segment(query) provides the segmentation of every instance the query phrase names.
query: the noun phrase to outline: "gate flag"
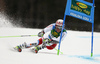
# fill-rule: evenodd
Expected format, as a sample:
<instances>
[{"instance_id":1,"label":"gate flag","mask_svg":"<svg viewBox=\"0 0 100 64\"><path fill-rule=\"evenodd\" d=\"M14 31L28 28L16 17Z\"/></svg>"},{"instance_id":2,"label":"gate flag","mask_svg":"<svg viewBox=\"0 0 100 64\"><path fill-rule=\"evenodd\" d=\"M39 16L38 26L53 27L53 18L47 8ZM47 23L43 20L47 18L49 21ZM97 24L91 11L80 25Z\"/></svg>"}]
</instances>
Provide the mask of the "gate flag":
<instances>
[{"instance_id":1,"label":"gate flag","mask_svg":"<svg viewBox=\"0 0 100 64\"><path fill-rule=\"evenodd\" d=\"M93 0L93 3L88 2L83 0L67 0L67 5L66 6L63 22L64 20L61 33L60 37L60 41L59 42L57 55L59 55L60 47L62 35L63 30L66 17L66 15L74 17L88 22L92 23L92 30L91 43L91 58L93 55L93 38L94 24L94 1L96 0Z\"/></svg>"},{"instance_id":2,"label":"gate flag","mask_svg":"<svg viewBox=\"0 0 100 64\"><path fill-rule=\"evenodd\" d=\"M92 23L92 30L91 43L91 58L93 55L93 38L94 24L94 1L96 0L93 0L93 3L87 2L83 0L67 0L67 3L65 13L65 17L66 15L71 16L82 20ZM65 21L65 20L64 19L64 21Z\"/></svg>"},{"instance_id":3,"label":"gate flag","mask_svg":"<svg viewBox=\"0 0 100 64\"><path fill-rule=\"evenodd\" d=\"M67 0L66 10L65 11L65 15L71 16L85 21L92 23L94 23L94 6L93 5L95 4L87 2L83 0Z\"/></svg>"}]
</instances>

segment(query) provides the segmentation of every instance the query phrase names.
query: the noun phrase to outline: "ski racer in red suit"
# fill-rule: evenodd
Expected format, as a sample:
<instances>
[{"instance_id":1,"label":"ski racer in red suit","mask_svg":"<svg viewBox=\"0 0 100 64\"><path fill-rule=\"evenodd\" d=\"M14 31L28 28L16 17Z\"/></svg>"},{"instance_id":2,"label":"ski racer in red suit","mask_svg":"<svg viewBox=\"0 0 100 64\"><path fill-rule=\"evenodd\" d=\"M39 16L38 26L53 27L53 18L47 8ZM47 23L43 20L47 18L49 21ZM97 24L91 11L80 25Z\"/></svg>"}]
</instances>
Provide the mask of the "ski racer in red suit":
<instances>
[{"instance_id":1,"label":"ski racer in red suit","mask_svg":"<svg viewBox=\"0 0 100 64\"><path fill-rule=\"evenodd\" d=\"M51 24L45 28L40 32L38 34L39 37L42 37L36 41L32 42L34 43L29 43L27 44L25 43L21 45L14 47L14 49L15 49L20 52L21 52L23 48L29 48L35 46L32 50L33 52L38 53L39 50L46 48L50 50L54 49L59 42L62 28L63 22L63 20L62 19L58 19L56 22L56 23ZM67 33L66 30L67 29L63 29L62 37L61 41L65 38ZM51 33L46 33L49 32Z\"/></svg>"}]
</instances>

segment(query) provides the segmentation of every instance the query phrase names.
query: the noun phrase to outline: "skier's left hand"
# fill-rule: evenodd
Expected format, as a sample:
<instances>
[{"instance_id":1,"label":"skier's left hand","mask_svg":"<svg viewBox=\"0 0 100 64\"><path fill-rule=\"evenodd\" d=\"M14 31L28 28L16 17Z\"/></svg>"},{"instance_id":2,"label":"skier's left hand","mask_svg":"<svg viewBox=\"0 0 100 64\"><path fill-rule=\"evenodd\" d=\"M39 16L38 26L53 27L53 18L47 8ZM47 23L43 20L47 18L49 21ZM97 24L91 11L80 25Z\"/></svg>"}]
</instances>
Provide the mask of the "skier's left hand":
<instances>
[{"instance_id":1,"label":"skier's left hand","mask_svg":"<svg viewBox=\"0 0 100 64\"><path fill-rule=\"evenodd\" d=\"M45 35L44 31L42 31L38 33L38 37L43 37L44 33Z\"/></svg>"}]
</instances>

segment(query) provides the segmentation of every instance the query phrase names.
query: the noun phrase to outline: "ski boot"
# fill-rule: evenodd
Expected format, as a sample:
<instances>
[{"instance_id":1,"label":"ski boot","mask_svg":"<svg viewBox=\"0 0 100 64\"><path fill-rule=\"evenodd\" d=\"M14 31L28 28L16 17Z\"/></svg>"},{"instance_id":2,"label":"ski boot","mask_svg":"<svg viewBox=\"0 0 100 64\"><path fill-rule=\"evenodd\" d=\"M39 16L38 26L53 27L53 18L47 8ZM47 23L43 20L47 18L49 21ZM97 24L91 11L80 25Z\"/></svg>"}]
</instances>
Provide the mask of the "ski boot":
<instances>
[{"instance_id":1,"label":"ski boot","mask_svg":"<svg viewBox=\"0 0 100 64\"><path fill-rule=\"evenodd\" d=\"M23 51L22 50L20 46L17 46L13 48L19 52Z\"/></svg>"},{"instance_id":2,"label":"ski boot","mask_svg":"<svg viewBox=\"0 0 100 64\"><path fill-rule=\"evenodd\" d=\"M21 52L23 48L27 48L27 47L26 43L23 44L15 47L13 48L19 52Z\"/></svg>"},{"instance_id":3,"label":"ski boot","mask_svg":"<svg viewBox=\"0 0 100 64\"><path fill-rule=\"evenodd\" d=\"M31 52L38 53L38 51L42 48L38 46L37 46L31 50L33 51Z\"/></svg>"}]
</instances>

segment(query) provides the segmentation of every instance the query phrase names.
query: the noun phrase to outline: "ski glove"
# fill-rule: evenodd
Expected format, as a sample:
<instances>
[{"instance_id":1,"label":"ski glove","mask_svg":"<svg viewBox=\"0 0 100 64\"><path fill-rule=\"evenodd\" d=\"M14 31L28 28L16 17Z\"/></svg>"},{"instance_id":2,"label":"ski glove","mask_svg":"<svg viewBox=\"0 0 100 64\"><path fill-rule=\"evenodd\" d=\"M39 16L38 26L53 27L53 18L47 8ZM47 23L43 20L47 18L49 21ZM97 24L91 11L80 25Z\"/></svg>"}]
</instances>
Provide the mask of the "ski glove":
<instances>
[{"instance_id":1,"label":"ski glove","mask_svg":"<svg viewBox=\"0 0 100 64\"><path fill-rule=\"evenodd\" d=\"M38 37L43 37L43 36L45 33L46 32L42 31L38 33Z\"/></svg>"},{"instance_id":2,"label":"ski glove","mask_svg":"<svg viewBox=\"0 0 100 64\"><path fill-rule=\"evenodd\" d=\"M46 38L44 40L43 38L43 43L49 43L53 40Z\"/></svg>"},{"instance_id":3,"label":"ski glove","mask_svg":"<svg viewBox=\"0 0 100 64\"><path fill-rule=\"evenodd\" d=\"M51 43L55 44L60 43L58 41L46 38L42 40L44 41L42 42L47 43Z\"/></svg>"}]
</instances>

